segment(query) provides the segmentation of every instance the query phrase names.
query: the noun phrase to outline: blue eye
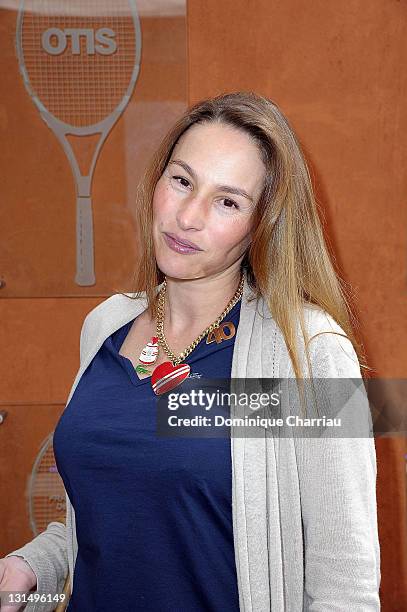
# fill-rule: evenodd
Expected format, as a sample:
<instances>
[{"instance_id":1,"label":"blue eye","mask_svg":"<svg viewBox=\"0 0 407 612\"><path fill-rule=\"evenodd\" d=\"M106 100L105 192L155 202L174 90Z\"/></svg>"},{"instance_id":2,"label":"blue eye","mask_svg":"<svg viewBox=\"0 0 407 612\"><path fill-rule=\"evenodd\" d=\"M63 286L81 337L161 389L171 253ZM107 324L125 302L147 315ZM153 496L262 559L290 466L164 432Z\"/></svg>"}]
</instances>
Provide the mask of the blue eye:
<instances>
[{"instance_id":1,"label":"blue eye","mask_svg":"<svg viewBox=\"0 0 407 612\"><path fill-rule=\"evenodd\" d=\"M172 176L170 177L179 183L177 184L182 187L186 187L191 184L190 183L185 177L179 176ZM232 210L233 207L236 211L240 209L240 207L237 203L232 200L228 198L223 198L224 202L228 202L232 205L224 206L221 207L228 210ZM180 182L177 181L184 181L189 185L185 185Z\"/></svg>"}]
</instances>

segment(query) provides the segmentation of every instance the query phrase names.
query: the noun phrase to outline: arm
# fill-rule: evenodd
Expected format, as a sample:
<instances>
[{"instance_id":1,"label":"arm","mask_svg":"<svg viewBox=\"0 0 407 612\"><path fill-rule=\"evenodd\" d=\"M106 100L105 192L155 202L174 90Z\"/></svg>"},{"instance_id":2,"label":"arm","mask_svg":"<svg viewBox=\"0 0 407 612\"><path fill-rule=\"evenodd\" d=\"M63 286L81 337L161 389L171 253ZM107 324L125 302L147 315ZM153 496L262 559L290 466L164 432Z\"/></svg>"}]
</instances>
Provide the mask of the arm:
<instances>
[{"instance_id":1,"label":"arm","mask_svg":"<svg viewBox=\"0 0 407 612\"><path fill-rule=\"evenodd\" d=\"M47 529L32 540L20 548L6 555L6 557L15 556L22 557L30 566L37 578L37 584L33 592L49 594L55 595L62 592L65 580L68 570L67 549L66 544L66 529L65 524L55 521L48 524ZM28 604L25 609L28 612L48 612L55 609L57 603L52 601L48 603Z\"/></svg>"},{"instance_id":2,"label":"arm","mask_svg":"<svg viewBox=\"0 0 407 612\"><path fill-rule=\"evenodd\" d=\"M296 440L296 448L300 487L304 536L305 576L305 602L304 609L310 612L342 611L363 612L380 610L379 590L380 580L380 556L377 521L376 492L376 457L374 440L370 436L366 425L366 435L362 437L352 437L344 435L337 437L304 438ZM335 334L322 334L314 339L310 354L314 378L362 378L356 354L350 341ZM359 417L368 424L370 408L366 397L363 393L356 396L356 402L351 400L342 413L350 415L349 410L358 411Z\"/></svg>"}]
</instances>

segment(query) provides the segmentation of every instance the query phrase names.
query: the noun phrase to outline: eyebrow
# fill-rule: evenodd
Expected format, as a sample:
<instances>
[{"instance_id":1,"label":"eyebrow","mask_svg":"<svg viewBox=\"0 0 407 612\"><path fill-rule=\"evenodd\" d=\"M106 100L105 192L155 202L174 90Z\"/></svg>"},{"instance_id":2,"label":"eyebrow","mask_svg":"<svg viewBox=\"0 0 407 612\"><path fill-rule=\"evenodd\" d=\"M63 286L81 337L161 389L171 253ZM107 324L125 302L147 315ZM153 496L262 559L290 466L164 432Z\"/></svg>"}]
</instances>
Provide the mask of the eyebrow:
<instances>
[{"instance_id":1,"label":"eyebrow","mask_svg":"<svg viewBox=\"0 0 407 612\"><path fill-rule=\"evenodd\" d=\"M216 185L216 188L220 190L228 193L242 196L249 200L254 204L253 198L244 190L240 188L224 185ZM195 180L197 180L197 175L195 171L190 167L188 163L180 159L173 159L168 162L168 164L175 164L181 166L185 171L189 173L191 177Z\"/></svg>"}]
</instances>

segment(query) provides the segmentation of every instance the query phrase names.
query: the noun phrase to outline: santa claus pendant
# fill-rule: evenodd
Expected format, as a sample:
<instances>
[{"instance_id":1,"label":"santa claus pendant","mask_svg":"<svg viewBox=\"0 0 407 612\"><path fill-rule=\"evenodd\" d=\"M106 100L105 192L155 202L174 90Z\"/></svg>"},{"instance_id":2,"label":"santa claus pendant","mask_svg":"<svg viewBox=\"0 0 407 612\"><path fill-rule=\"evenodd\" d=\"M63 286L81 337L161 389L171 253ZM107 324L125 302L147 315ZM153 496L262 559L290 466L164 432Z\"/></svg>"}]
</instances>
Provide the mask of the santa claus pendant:
<instances>
[{"instance_id":1,"label":"santa claus pendant","mask_svg":"<svg viewBox=\"0 0 407 612\"><path fill-rule=\"evenodd\" d=\"M140 364L135 367L136 371L140 373L151 373L146 367L144 367L152 364L156 362L159 351L158 337L152 337L150 341L143 349L140 354L139 359Z\"/></svg>"},{"instance_id":2,"label":"santa claus pendant","mask_svg":"<svg viewBox=\"0 0 407 612\"><path fill-rule=\"evenodd\" d=\"M171 390L183 382L189 375L190 371L190 365L183 363L174 366L171 361L166 361L156 367L153 372L151 378L151 382L153 390L156 395L160 395Z\"/></svg>"}]
</instances>

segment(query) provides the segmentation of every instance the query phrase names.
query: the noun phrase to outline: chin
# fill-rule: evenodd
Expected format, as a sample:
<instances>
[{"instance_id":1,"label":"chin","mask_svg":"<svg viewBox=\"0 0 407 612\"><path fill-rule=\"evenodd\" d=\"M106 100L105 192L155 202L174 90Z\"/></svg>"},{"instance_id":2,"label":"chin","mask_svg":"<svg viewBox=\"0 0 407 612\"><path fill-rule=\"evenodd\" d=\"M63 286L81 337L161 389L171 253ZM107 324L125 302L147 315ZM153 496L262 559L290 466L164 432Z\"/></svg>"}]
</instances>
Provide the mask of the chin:
<instances>
[{"instance_id":1,"label":"chin","mask_svg":"<svg viewBox=\"0 0 407 612\"><path fill-rule=\"evenodd\" d=\"M157 263L158 267L164 275L174 278L193 278L193 272L190 265L182 264L168 261L170 260L167 257L164 262L157 258Z\"/></svg>"},{"instance_id":2,"label":"chin","mask_svg":"<svg viewBox=\"0 0 407 612\"><path fill-rule=\"evenodd\" d=\"M201 278L207 276L207 275L204 271L197 269L189 264L186 263L182 265L173 263L171 263L167 260L161 264L161 262L157 260L158 267L163 274L169 278L181 280L189 280Z\"/></svg>"}]
</instances>

